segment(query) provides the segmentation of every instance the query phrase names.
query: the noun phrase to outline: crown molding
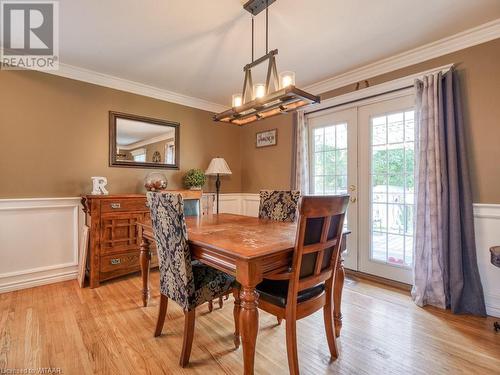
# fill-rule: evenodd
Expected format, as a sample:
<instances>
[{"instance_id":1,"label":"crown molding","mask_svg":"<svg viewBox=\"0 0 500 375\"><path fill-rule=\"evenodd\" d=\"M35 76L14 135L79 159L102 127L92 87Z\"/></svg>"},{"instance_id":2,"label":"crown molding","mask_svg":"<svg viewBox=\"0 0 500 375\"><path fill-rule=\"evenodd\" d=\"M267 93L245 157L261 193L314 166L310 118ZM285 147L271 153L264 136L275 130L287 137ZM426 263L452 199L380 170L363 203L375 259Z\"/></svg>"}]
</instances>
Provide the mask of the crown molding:
<instances>
[{"instance_id":1,"label":"crown molding","mask_svg":"<svg viewBox=\"0 0 500 375\"><path fill-rule=\"evenodd\" d=\"M60 63L58 71L43 71L46 73L77 80L119 90L162 100L173 103L217 113L227 110L229 107L199 98L189 96L171 91L140 83L82 68L66 64Z\"/></svg>"},{"instance_id":2,"label":"crown molding","mask_svg":"<svg viewBox=\"0 0 500 375\"><path fill-rule=\"evenodd\" d=\"M46 73L97 85L162 100L173 103L217 113L227 110L230 107L215 103L199 98L193 97L133 81L71 65L60 63L58 70L49 71L37 70L42 73ZM3 55L4 47L0 44L0 49Z\"/></svg>"},{"instance_id":3,"label":"crown molding","mask_svg":"<svg viewBox=\"0 0 500 375\"><path fill-rule=\"evenodd\" d=\"M396 55L378 61L316 83L309 85L304 88L307 91L317 95L364 80L416 64L476 45L500 38L500 18L495 20L459 33Z\"/></svg>"},{"instance_id":4,"label":"crown molding","mask_svg":"<svg viewBox=\"0 0 500 375\"><path fill-rule=\"evenodd\" d=\"M500 37L500 18L495 20L459 33L373 63L364 66L313 84L306 86L305 90L317 95L367 79L416 64L457 51L496 39ZM229 107L199 98L193 97L133 81L66 64L60 63L58 71L41 71L46 73L115 89L162 100L173 103L217 113L226 111Z\"/></svg>"}]
</instances>

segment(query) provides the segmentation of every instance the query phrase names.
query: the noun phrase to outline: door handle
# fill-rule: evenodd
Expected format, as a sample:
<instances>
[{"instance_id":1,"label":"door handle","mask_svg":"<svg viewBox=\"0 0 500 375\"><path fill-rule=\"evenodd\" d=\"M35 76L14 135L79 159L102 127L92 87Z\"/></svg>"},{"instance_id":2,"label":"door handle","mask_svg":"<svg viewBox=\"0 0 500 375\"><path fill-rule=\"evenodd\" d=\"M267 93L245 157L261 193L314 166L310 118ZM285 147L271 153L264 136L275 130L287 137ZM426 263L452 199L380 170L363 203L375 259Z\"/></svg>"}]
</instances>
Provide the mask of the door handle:
<instances>
[{"instance_id":1,"label":"door handle","mask_svg":"<svg viewBox=\"0 0 500 375\"><path fill-rule=\"evenodd\" d=\"M352 184L349 186L349 190L352 191L356 191L356 187L357 189L356 185Z\"/></svg>"},{"instance_id":2,"label":"door handle","mask_svg":"<svg viewBox=\"0 0 500 375\"><path fill-rule=\"evenodd\" d=\"M355 197L350 197L350 201L351 203L355 203L357 200L357 198Z\"/></svg>"}]
</instances>

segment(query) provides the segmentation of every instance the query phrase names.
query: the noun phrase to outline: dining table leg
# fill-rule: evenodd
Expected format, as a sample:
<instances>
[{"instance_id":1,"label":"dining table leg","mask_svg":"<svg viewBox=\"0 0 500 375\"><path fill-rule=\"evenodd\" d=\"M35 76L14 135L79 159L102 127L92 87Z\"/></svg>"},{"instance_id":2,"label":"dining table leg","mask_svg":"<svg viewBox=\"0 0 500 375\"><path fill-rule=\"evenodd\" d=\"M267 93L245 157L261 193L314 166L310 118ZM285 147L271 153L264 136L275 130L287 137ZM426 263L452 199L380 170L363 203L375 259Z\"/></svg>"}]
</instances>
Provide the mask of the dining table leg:
<instances>
[{"instance_id":1,"label":"dining table leg","mask_svg":"<svg viewBox=\"0 0 500 375\"><path fill-rule=\"evenodd\" d=\"M151 258L150 241L143 236L139 236L141 237L140 250L140 261L142 281L142 299L143 305L145 308L148 304L150 296L149 279Z\"/></svg>"},{"instance_id":2,"label":"dining table leg","mask_svg":"<svg viewBox=\"0 0 500 375\"><path fill-rule=\"evenodd\" d=\"M244 375L254 375L254 365L256 345L257 335L259 326L258 313L258 300L259 296L254 287L247 287L243 286L240 292L240 301L241 305L240 314L240 329L244 361Z\"/></svg>"},{"instance_id":3,"label":"dining table leg","mask_svg":"<svg viewBox=\"0 0 500 375\"><path fill-rule=\"evenodd\" d=\"M251 262L244 260L236 262L236 278L240 285L240 310L239 323L241 337L241 341L243 353L244 371L245 375L254 375L254 367L256 347L257 335L259 327L259 320L258 305L259 295L255 288L262 280L262 270L260 262Z\"/></svg>"}]
</instances>

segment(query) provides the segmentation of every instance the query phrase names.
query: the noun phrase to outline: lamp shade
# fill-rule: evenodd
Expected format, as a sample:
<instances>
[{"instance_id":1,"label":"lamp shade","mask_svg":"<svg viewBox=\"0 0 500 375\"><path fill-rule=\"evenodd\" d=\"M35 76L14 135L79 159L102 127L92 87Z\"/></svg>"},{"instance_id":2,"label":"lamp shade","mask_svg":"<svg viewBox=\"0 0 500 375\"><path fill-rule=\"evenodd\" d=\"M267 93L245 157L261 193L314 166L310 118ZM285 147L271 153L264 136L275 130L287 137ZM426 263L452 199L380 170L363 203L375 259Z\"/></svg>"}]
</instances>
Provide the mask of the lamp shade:
<instances>
[{"instance_id":1,"label":"lamp shade","mask_svg":"<svg viewBox=\"0 0 500 375\"><path fill-rule=\"evenodd\" d=\"M217 157L212 159L206 171L205 172L206 175L228 175L232 174L232 173L226 161L222 158Z\"/></svg>"}]
</instances>

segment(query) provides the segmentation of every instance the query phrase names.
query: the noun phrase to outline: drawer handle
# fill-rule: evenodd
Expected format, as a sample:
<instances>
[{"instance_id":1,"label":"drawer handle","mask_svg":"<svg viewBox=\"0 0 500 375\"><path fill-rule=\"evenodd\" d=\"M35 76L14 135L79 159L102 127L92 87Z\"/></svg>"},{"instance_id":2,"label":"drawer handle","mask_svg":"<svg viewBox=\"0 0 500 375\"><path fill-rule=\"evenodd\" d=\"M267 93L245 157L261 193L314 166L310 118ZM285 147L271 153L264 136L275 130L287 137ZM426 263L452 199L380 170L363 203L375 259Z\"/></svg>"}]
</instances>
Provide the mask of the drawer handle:
<instances>
[{"instance_id":1,"label":"drawer handle","mask_svg":"<svg viewBox=\"0 0 500 375\"><path fill-rule=\"evenodd\" d=\"M119 203L111 203L110 205L112 209L117 209L121 208L121 204Z\"/></svg>"},{"instance_id":2,"label":"drawer handle","mask_svg":"<svg viewBox=\"0 0 500 375\"><path fill-rule=\"evenodd\" d=\"M119 258L113 258L115 259L111 259L110 262L113 265L117 265L121 263L121 259Z\"/></svg>"}]
</instances>

